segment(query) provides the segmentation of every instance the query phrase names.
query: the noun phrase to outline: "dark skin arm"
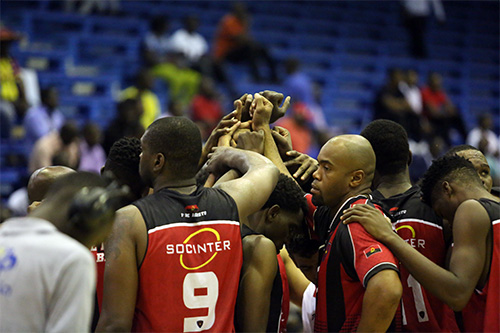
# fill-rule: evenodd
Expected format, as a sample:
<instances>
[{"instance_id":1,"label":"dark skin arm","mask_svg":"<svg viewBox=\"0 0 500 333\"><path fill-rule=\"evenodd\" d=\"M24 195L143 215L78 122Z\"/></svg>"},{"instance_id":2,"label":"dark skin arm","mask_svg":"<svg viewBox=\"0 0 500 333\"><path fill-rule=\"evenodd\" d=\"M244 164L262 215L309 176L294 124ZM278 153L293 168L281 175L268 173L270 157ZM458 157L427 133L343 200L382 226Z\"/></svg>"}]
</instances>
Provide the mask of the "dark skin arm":
<instances>
[{"instance_id":1,"label":"dark skin arm","mask_svg":"<svg viewBox=\"0 0 500 333\"><path fill-rule=\"evenodd\" d=\"M243 255L244 259L238 296L238 312L236 315L238 324L241 331L248 332L266 332L270 308L270 301L272 288L274 279L277 273L277 261L276 248L273 242L261 235L251 235L243 238Z\"/></svg>"},{"instance_id":2,"label":"dark skin arm","mask_svg":"<svg viewBox=\"0 0 500 333\"><path fill-rule=\"evenodd\" d=\"M138 284L138 266L142 260L145 254L147 233L144 221L138 209L134 206L129 205L117 211L113 228L110 236L104 245L106 259L106 263L104 277L103 300L102 309L96 331L119 332L130 331L132 327Z\"/></svg>"},{"instance_id":3,"label":"dark skin arm","mask_svg":"<svg viewBox=\"0 0 500 333\"><path fill-rule=\"evenodd\" d=\"M449 270L440 267L414 249L394 232L389 224L375 215L371 206L365 205L358 205L345 211L342 219L345 223L360 222L372 236L385 244L403 264L422 286L448 305L455 311L461 311L468 302L486 266L486 250L487 238L491 228L491 224L487 212L477 201L469 200L462 203L457 209L453 223L453 233L454 245L450 261Z\"/></svg>"}]
</instances>

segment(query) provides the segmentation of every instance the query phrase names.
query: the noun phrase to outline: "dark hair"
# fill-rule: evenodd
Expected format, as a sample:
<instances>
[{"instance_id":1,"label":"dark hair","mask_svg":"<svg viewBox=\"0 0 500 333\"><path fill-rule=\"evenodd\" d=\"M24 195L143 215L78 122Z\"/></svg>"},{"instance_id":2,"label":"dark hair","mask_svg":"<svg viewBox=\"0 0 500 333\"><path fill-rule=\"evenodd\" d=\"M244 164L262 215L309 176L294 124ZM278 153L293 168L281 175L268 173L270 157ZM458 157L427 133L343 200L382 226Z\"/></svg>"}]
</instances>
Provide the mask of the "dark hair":
<instances>
[{"instance_id":1,"label":"dark hair","mask_svg":"<svg viewBox=\"0 0 500 333\"><path fill-rule=\"evenodd\" d=\"M104 170L112 172L120 184L124 184L129 186L136 199L140 198L145 187L141 179L139 172L139 166L141 150L141 144L139 139L127 137L120 139L113 144L111 148L105 163Z\"/></svg>"},{"instance_id":2,"label":"dark hair","mask_svg":"<svg viewBox=\"0 0 500 333\"><path fill-rule=\"evenodd\" d=\"M165 117L154 121L148 128L143 137L143 143L153 154L162 153L165 157L166 163L171 172L181 178L190 178L195 176L198 170L198 165L202 149L202 143L200 131L194 122L185 117Z\"/></svg>"},{"instance_id":3,"label":"dark hair","mask_svg":"<svg viewBox=\"0 0 500 333\"><path fill-rule=\"evenodd\" d=\"M155 32L156 32L160 29L164 28L167 29L169 24L169 20L167 17L163 16L154 16L150 22L150 29Z\"/></svg>"},{"instance_id":4,"label":"dark hair","mask_svg":"<svg viewBox=\"0 0 500 333\"><path fill-rule=\"evenodd\" d=\"M314 254L318 252L321 244L318 240L311 239L303 235L298 235L291 238L289 242L287 243L286 247L288 251L291 256L299 256L307 258L311 258Z\"/></svg>"},{"instance_id":5,"label":"dark hair","mask_svg":"<svg viewBox=\"0 0 500 333\"><path fill-rule=\"evenodd\" d=\"M404 128L394 121L384 119L381 119L370 122L360 134L362 136L366 138L370 143L376 156L376 171L381 175L391 175L399 173L405 170L408 164L410 151L407 134Z\"/></svg>"},{"instance_id":6,"label":"dark hair","mask_svg":"<svg viewBox=\"0 0 500 333\"><path fill-rule=\"evenodd\" d=\"M307 202L305 198L304 193L298 184L291 178L283 174L280 174L277 184L274 189L266 203L263 206L263 208L268 208L274 205L279 205L283 209L289 211L296 212L302 210L305 216L307 215L308 207Z\"/></svg>"},{"instance_id":7,"label":"dark hair","mask_svg":"<svg viewBox=\"0 0 500 333\"><path fill-rule=\"evenodd\" d=\"M471 162L464 158L457 155L445 155L435 160L426 172L423 177L421 185L422 200L429 205L432 205L432 195L436 186L443 181L453 179L457 179L472 184L476 184L482 187L482 182L478 175L476 170Z\"/></svg>"},{"instance_id":8,"label":"dark hair","mask_svg":"<svg viewBox=\"0 0 500 333\"><path fill-rule=\"evenodd\" d=\"M459 152L469 150L481 151L479 149L471 145L465 144L464 144L462 145L455 146L449 149L445 154L445 155L449 156L454 155Z\"/></svg>"},{"instance_id":9,"label":"dark hair","mask_svg":"<svg viewBox=\"0 0 500 333\"><path fill-rule=\"evenodd\" d=\"M67 145L73 142L79 135L79 131L77 127L74 123L68 122L62 126L59 132L60 136L61 139L64 145Z\"/></svg>"}]
</instances>

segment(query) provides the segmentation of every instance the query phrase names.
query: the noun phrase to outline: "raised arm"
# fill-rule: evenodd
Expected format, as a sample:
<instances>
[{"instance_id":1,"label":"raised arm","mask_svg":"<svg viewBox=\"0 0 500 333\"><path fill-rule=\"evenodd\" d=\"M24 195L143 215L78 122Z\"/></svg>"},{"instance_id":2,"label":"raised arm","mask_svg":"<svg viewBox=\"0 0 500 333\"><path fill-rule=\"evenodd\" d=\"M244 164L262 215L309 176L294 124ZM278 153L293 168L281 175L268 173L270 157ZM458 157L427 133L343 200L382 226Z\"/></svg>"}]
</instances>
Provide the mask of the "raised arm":
<instances>
[{"instance_id":1,"label":"raised arm","mask_svg":"<svg viewBox=\"0 0 500 333\"><path fill-rule=\"evenodd\" d=\"M215 153L211 154L207 167L209 172L214 173L217 177L222 175L230 169L234 169L241 173L242 177L219 184L214 186L223 190L231 196L235 201L238 207L239 216L247 216L255 212L261 208L267 200L275 187L279 176L279 170L274 166L270 160L256 153L239 149L227 147L220 147L215 149Z\"/></svg>"},{"instance_id":2,"label":"raised arm","mask_svg":"<svg viewBox=\"0 0 500 333\"><path fill-rule=\"evenodd\" d=\"M414 249L396 234L392 231L392 227L378 214L373 214L376 210L372 207L367 205L358 205L347 210L342 218L344 223L357 222L361 223L370 234L388 247L422 286L448 305L455 311L460 311L468 302L472 293L478 282L486 261L486 241L491 225L487 212L478 202L470 200L461 204L456 211L453 226L453 233L454 245L450 261L450 268L447 270L437 265Z\"/></svg>"},{"instance_id":3,"label":"raised arm","mask_svg":"<svg viewBox=\"0 0 500 333\"><path fill-rule=\"evenodd\" d=\"M105 243L104 246L106 261L104 276L103 301L102 309L96 331L121 332L131 330L134 313L138 283L138 266L144 255L146 238L147 233L144 221L138 209L134 206L130 205L117 211L111 235ZM138 256L138 252L142 252L142 256ZM143 239L139 239L142 234Z\"/></svg>"}]
</instances>

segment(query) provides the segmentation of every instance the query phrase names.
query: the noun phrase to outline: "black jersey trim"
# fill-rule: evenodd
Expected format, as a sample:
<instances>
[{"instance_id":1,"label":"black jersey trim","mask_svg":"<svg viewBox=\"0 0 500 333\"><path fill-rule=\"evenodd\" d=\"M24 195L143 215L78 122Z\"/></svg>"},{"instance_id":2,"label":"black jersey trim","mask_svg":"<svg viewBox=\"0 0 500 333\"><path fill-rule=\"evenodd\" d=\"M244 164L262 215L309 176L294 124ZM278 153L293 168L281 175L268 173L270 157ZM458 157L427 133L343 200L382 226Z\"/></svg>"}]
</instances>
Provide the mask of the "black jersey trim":
<instances>
[{"instance_id":1,"label":"black jersey trim","mask_svg":"<svg viewBox=\"0 0 500 333\"><path fill-rule=\"evenodd\" d=\"M399 273L398 267L393 263L389 262L383 262L376 265L369 270L365 275L363 279L363 287L366 288L367 284L372 277L383 270L384 270L388 269L393 270Z\"/></svg>"}]
</instances>

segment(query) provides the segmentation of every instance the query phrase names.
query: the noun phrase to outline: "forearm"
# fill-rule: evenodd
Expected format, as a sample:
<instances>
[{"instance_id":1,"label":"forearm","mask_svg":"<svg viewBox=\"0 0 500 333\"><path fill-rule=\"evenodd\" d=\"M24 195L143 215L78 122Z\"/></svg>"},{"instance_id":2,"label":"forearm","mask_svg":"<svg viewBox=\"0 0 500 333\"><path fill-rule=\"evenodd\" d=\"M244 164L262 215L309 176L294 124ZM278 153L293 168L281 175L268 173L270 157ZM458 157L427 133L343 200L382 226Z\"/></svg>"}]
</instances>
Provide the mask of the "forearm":
<instances>
[{"instance_id":1,"label":"forearm","mask_svg":"<svg viewBox=\"0 0 500 333\"><path fill-rule=\"evenodd\" d=\"M401 262L410 273L423 287L434 295L443 302L447 304L454 310L459 311L467 302L473 289L464 285L455 274L439 266L427 258L417 251L396 234L386 238L383 242Z\"/></svg>"},{"instance_id":2,"label":"forearm","mask_svg":"<svg viewBox=\"0 0 500 333\"><path fill-rule=\"evenodd\" d=\"M264 156L268 158L279 170L280 172L292 178L293 178L288 170L285 165L280 155L279 151L273 138L271 129L267 126L267 127L263 128L264 132Z\"/></svg>"}]
</instances>

